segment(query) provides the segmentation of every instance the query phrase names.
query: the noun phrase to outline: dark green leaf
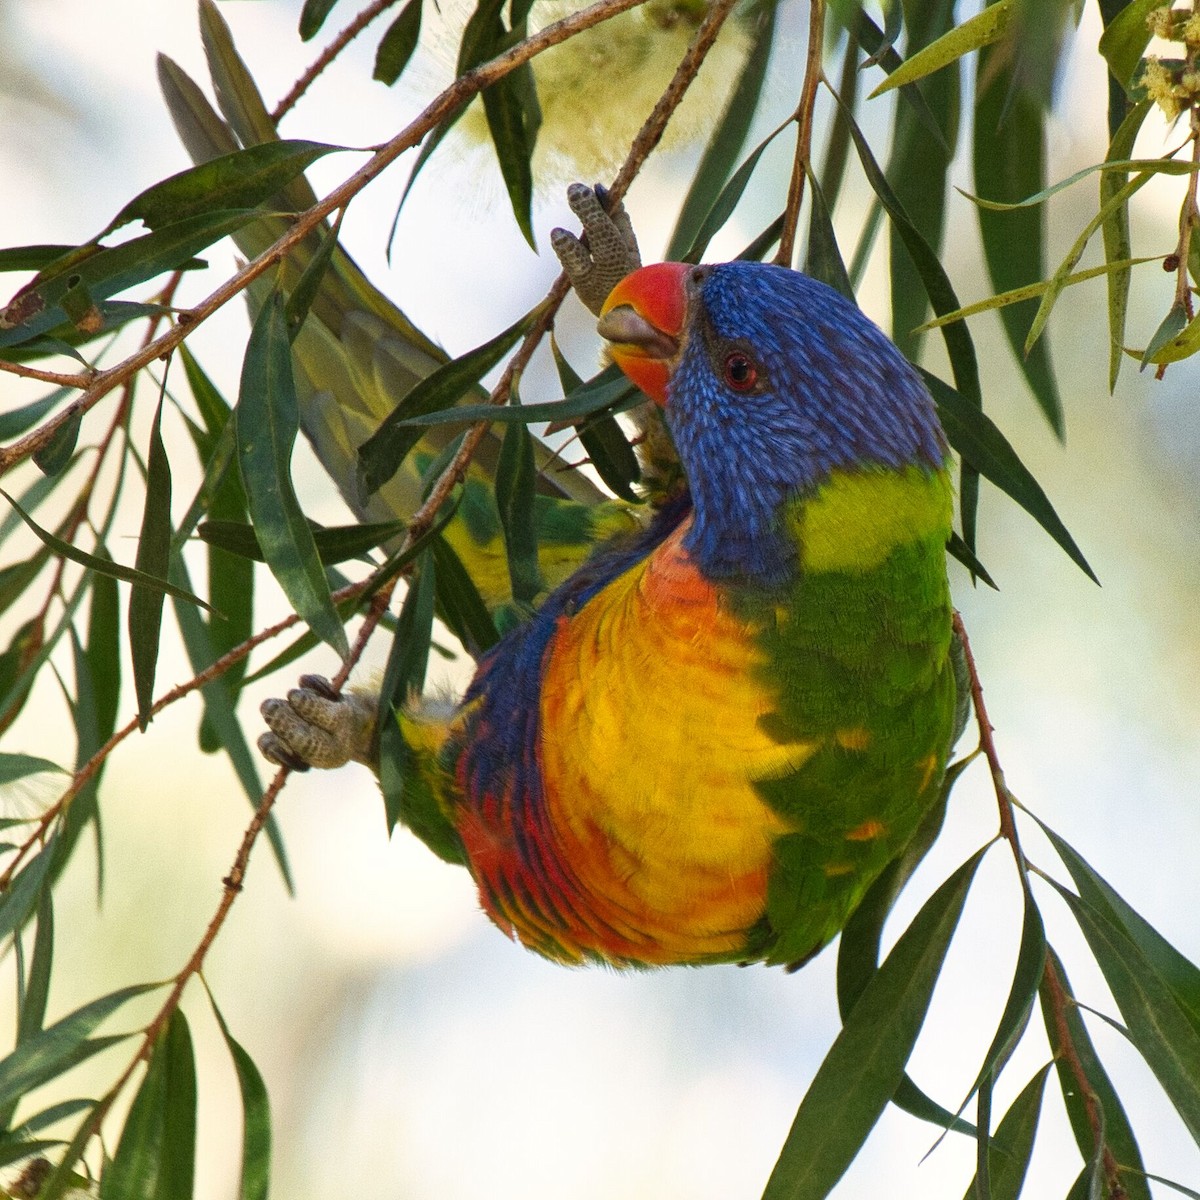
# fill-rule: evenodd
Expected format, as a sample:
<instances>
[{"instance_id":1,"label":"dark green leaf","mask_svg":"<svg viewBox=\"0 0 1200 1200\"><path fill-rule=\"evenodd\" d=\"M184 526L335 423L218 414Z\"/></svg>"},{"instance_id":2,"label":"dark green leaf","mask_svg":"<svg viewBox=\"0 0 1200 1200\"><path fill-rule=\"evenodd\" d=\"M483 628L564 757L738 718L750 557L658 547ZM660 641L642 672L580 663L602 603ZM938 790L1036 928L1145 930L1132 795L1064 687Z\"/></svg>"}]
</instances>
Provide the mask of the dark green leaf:
<instances>
[{"instance_id":1,"label":"dark green leaf","mask_svg":"<svg viewBox=\"0 0 1200 1200\"><path fill-rule=\"evenodd\" d=\"M482 91L482 101L493 143L517 224L530 247L536 251L531 212L534 187L532 169L532 155L541 118L532 68L526 63Z\"/></svg>"},{"instance_id":2,"label":"dark green leaf","mask_svg":"<svg viewBox=\"0 0 1200 1200\"><path fill-rule=\"evenodd\" d=\"M25 594L26 590L37 578L51 557L48 549L43 545L29 559L0 568L0 613L5 612Z\"/></svg>"},{"instance_id":3,"label":"dark green leaf","mask_svg":"<svg viewBox=\"0 0 1200 1200\"><path fill-rule=\"evenodd\" d=\"M1171 991L1130 937L1120 928L1064 887L1054 885L1078 921L1126 1024L1128 1036L1153 1071L1191 1135L1200 1144L1200 1036Z\"/></svg>"},{"instance_id":4,"label":"dark green leaf","mask_svg":"<svg viewBox=\"0 0 1200 1200\"><path fill-rule=\"evenodd\" d=\"M200 251L262 215L260 209L207 212L108 248L101 248L67 272L53 267L26 286L0 314L0 346L17 345L58 326L65 319L61 301L70 286L83 286L98 301L188 263Z\"/></svg>"},{"instance_id":5,"label":"dark green leaf","mask_svg":"<svg viewBox=\"0 0 1200 1200\"><path fill-rule=\"evenodd\" d=\"M305 0L299 23L299 33L302 41L309 41L319 31L330 12L338 0Z\"/></svg>"},{"instance_id":6,"label":"dark green leaf","mask_svg":"<svg viewBox=\"0 0 1200 1200\"><path fill-rule=\"evenodd\" d=\"M121 678L119 597L116 581L111 575L96 573L92 583L85 655L87 671L91 686L95 723L94 734L96 746L79 748L89 757L114 733L118 713Z\"/></svg>"},{"instance_id":7,"label":"dark green leaf","mask_svg":"<svg viewBox=\"0 0 1200 1200\"><path fill-rule=\"evenodd\" d=\"M1110 340L1110 359L1109 380L1110 392L1114 390L1124 356L1124 343L1131 272L1129 265L1109 272L1106 278ZM1128 208L1121 206L1112 210L1102 226L1106 265L1128 262L1132 254ZM1144 120L1153 106L1149 100L1143 100L1131 109L1114 135L1105 160L1117 161L1129 158ZM1100 200L1102 207L1127 183L1128 175L1119 171L1105 171L1100 178Z\"/></svg>"},{"instance_id":8,"label":"dark green leaf","mask_svg":"<svg viewBox=\"0 0 1200 1200\"><path fill-rule=\"evenodd\" d=\"M46 1128L92 1107L95 1102L89 1099L73 1099L54 1104L23 1120L20 1126L12 1131L13 1137L27 1137Z\"/></svg>"},{"instance_id":9,"label":"dark green leaf","mask_svg":"<svg viewBox=\"0 0 1200 1200\"><path fill-rule=\"evenodd\" d=\"M507 559L513 598L520 604L531 604L543 587L538 561L537 531L534 510L536 476L531 435L525 425L511 424L505 430L496 472L495 494L505 541Z\"/></svg>"},{"instance_id":10,"label":"dark green leaf","mask_svg":"<svg viewBox=\"0 0 1200 1200\"><path fill-rule=\"evenodd\" d=\"M48 873L53 865L58 849L57 840L51 840L14 878L4 893L0 894L0 942L22 928L37 905Z\"/></svg>"},{"instance_id":11,"label":"dark green leaf","mask_svg":"<svg viewBox=\"0 0 1200 1200\"><path fill-rule=\"evenodd\" d=\"M7 441L20 436L35 425L69 394L69 389L60 388L41 399L20 407L0 413L0 440Z\"/></svg>"},{"instance_id":12,"label":"dark green leaf","mask_svg":"<svg viewBox=\"0 0 1200 1200\"><path fill-rule=\"evenodd\" d=\"M269 1190L271 1147L271 1121L268 1093L261 1074L250 1056L231 1034L224 1018L210 995L214 1012L237 1073L243 1109L243 1139L239 1200L267 1200Z\"/></svg>"},{"instance_id":13,"label":"dark green leaf","mask_svg":"<svg viewBox=\"0 0 1200 1200\"><path fill-rule=\"evenodd\" d=\"M823 192L815 175L808 169L811 200L810 223L804 268L805 272L832 287L853 302L857 301L841 255L831 217Z\"/></svg>"},{"instance_id":14,"label":"dark green leaf","mask_svg":"<svg viewBox=\"0 0 1200 1200\"><path fill-rule=\"evenodd\" d=\"M976 579L981 580L995 590L999 590L997 585L979 559L969 548L957 532L952 532L947 544L947 552L965 567Z\"/></svg>"},{"instance_id":15,"label":"dark green leaf","mask_svg":"<svg viewBox=\"0 0 1200 1200\"><path fill-rule=\"evenodd\" d=\"M147 465L146 496L135 569L144 574L165 582L169 572L171 537L170 507L172 490L170 468L161 436L162 399L161 396L152 425ZM163 599L163 587L145 588L135 586L130 593L128 628L140 730L144 732L150 721L154 695L154 684L159 648Z\"/></svg>"},{"instance_id":16,"label":"dark green leaf","mask_svg":"<svg viewBox=\"0 0 1200 1200\"><path fill-rule=\"evenodd\" d=\"M331 565L362 556L400 535L407 528L404 521L392 521L322 528L313 526L312 533L322 564ZM201 539L229 554L256 561L265 561L253 526L247 523L223 521L208 521L198 527L197 532Z\"/></svg>"},{"instance_id":17,"label":"dark green leaf","mask_svg":"<svg viewBox=\"0 0 1200 1200\"><path fill-rule=\"evenodd\" d=\"M377 50L373 78L390 86L395 83L403 72L417 46L420 32L423 0L408 0L403 9L384 34Z\"/></svg>"},{"instance_id":18,"label":"dark green leaf","mask_svg":"<svg viewBox=\"0 0 1200 1200\"><path fill-rule=\"evenodd\" d=\"M860 43L870 56L864 61L863 66L879 64L888 72L893 72L900 66L901 60L888 37L860 7L857 17L855 32ZM919 87L915 83L901 86L899 93L903 101L910 106L928 136L945 147L945 136Z\"/></svg>"},{"instance_id":19,"label":"dark green leaf","mask_svg":"<svg viewBox=\"0 0 1200 1200\"><path fill-rule=\"evenodd\" d=\"M764 1200L822 1200L849 1166L902 1079L905 1066L923 1022L941 966L983 851L978 852L952 874L925 904L876 973L870 979L808 1089L764 1193Z\"/></svg>"},{"instance_id":20,"label":"dark green leaf","mask_svg":"<svg viewBox=\"0 0 1200 1200\"><path fill-rule=\"evenodd\" d=\"M295 341L303 326L312 305L320 293L334 252L338 247L338 237L344 210L340 210L333 226L321 232L321 239L287 299L285 311L291 340Z\"/></svg>"},{"instance_id":21,"label":"dark green leaf","mask_svg":"<svg viewBox=\"0 0 1200 1200\"><path fill-rule=\"evenodd\" d=\"M1077 1059L1088 1082L1088 1088L1100 1106L1104 1139L1121 1165L1141 1170L1142 1160L1136 1139L1118 1095L1096 1053L1061 961L1051 947L1048 951L1048 970L1053 972L1067 999L1060 1022L1049 986L1043 981L1041 992L1043 1019L1054 1057L1060 1088L1069 1119L1080 1153L1088 1164L1087 1173L1103 1160L1095 1141L1086 1095L1082 1093L1068 1057L1068 1052ZM1131 1174L1128 1186L1129 1200L1152 1200L1143 1179Z\"/></svg>"},{"instance_id":22,"label":"dark green leaf","mask_svg":"<svg viewBox=\"0 0 1200 1200\"><path fill-rule=\"evenodd\" d=\"M941 421L951 445L963 458L1028 512L1094 583L1098 580L1040 486L1017 456L1005 437L988 417L943 381L927 372L921 371L936 401Z\"/></svg>"},{"instance_id":23,"label":"dark green leaf","mask_svg":"<svg viewBox=\"0 0 1200 1200\"><path fill-rule=\"evenodd\" d=\"M477 659L500 639L495 623L475 584L454 549L444 537L438 536L430 543L436 570L436 601L438 614L472 657Z\"/></svg>"},{"instance_id":24,"label":"dark green leaf","mask_svg":"<svg viewBox=\"0 0 1200 1200\"><path fill-rule=\"evenodd\" d=\"M175 1010L154 1046L147 1070L125 1122L115 1156L102 1174L99 1200L188 1200L192 1196L195 1164L196 1078L191 1036L181 1010Z\"/></svg>"},{"instance_id":25,"label":"dark green leaf","mask_svg":"<svg viewBox=\"0 0 1200 1200\"><path fill-rule=\"evenodd\" d=\"M63 767L47 759L20 753L0 752L0 787L33 774L44 772L67 773Z\"/></svg>"},{"instance_id":26,"label":"dark green leaf","mask_svg":"<svg viewBox=\"0 0 1200 1200\"><path fill-rule=\"evenodd\" d=\"M717 196L701 222L693 239L680 261L687 262L699 262L706 250L710 241L729 219L745 191L761 157L772 141L781 133L790 127L792 123L790 117L760 142L733 174Z\"/></svg>"},{"instance_id":27,"label":"dark green leaf","mask_svg":"<svg viewBox=\"0 0 1200 1200\"><path fill-rule=\"evenodd\" d=\"M53 896L50 888L43 887L37 906L37 924L33 950L25 992L18 1019L17 1043L21 1044L42 1031L48 997L53 962L54 934Z\"/></svg>"},{"instance_id":28,"label":"dark green leaf","mask_svg":"<svg viewBox=\"0 0 1200 1200\"><path fill-rule=\"evenodd\" d=\"M94 1054L131 1035L119 1035L88 1040L89 1036L106 1018L131 999L155 988L159 984L144 984L126 987L86 1004L23 1043L0 1062L0 1105L8 1104Z\"/></svg>"},{"instance_id":29,"label":"dark green leaf","mask_svg":"<svg viewBox=\"0 0 1200 1200\"><path fill-rule=\"evenodd\" d=\"M438 369L421 381L402 399L370 438L359 449L359 492L364 499L372 495L395 474L404 458L421 437L420 430L405 426L407 421L449 408L482 379L532 326L537 316L536 308L489 341ZM483 406L493 412L500 410Z\"/></svg>"},{"instance_id":30,"label":"dark green leaf","mask_svg":"<svg viewBox=\"0 0 1200 1200\"><path fill-rule=\"evenodd\" d=\"M734 168L757 109L772 45L776 20L776 7L767 4L754 15L753 39L744 65L718 124L708 142L683 203L665 255L667 261L678 261L696 241L703 221Z\"/></svg>"},{"instance_id":31,"label":"dark green leaf","mask_svg":"<svg viewBox=\"0 0 1200 1200\"><path fill-rule=\"evenodd\" d=\"M1131 938L1172 992L1193 1026L1200 1034L1200 969L1182 954L1142 917L1064 840L1043 824L1042 828L1069 872L1082 900Z\"/></svg>"},{"instance_id":32,"label":"dark green leaf","mask_svg":"<svg viewBox=\"0 0 1200 1200\"><path fill-rule=\"evenodd\" d=\"M125 224L139 219L151 230L220 210L248 209L264 203L312 163L327 154L348 148L308 141L278 140L248 147L189 168L156 184L133 199L118 213L101 237Z\"/></svg>"},{"instance_id":33,"label":"dark green leaf","mask_svg":"<svg viewBox=\"0 0 1200 1200\"><path fill-rule=\"evenodd\" d=\"M1200 1200L1200 1193L1180 1183L1152 1173L1145 1173L1143 1179L1160 1183L1193 1200ZM1122 1170L1123 1181L1133 1178L1130 1173ZM1133 1191L1128 1189L1131 1197L1133 1196Z\"/></svg>"},{"instance_id":34,"label":"dark green leaf","mask_svg":"<svg viewBox=\"0 0 1200 1200\"><path fill-rule=\"evenodd\" d=\"M344 657L349 652L345 632L335 610L310 529L299 506L291 480L291 454L300 424L283 299L277 291L256 318L244 358L238 405L235 414L239 464L250 515L269 566L292 605L314 632Z\"/></svg>"},{"instance_id":35,"label":"dark green leaf","mask_svg":"<svg viewBox=\"0 0 1200 1200\"><path fill-rule=\"evenodd\" d=\"M379 748L380 782L389 834L401 818L406 778L412 762L412 753L403 737L395 714L403 707L411 693L420 690L424 682L432 633L436 582L433 555L426 550L419 558L409 581L409 589L402 606L380 693Z\"/></svg>"},{"instance_id":36,"label":"dark green leaf","mask_svg":"<svg viewBox=\"0 0 1200 1200\"><path fill-rule=\"evenodd\" d=\"M1143 366L1157 361L1159 352L1180 335L1188 324L1188 315L1182 304L1175 302L1171 307L1146 346L1141 362Z\"/></svg>"},{"instance_id":37,"label":"dark green leaf","mask_svg":"<svg viewBox=\"0 0 1200 1200\"><path fill-rule=\"evenodd\" d=\"M991 1200L1018 1200L1031 1157L1040 1114L1045 1082L1052 1065L1048 1063L1033 1077L1018 1096L1002 1120L990 1145L989 1160L990 1192ZM967 1190L964 1200L977 1200L976 1179Z\"/></svg>"},{"instance_id":38,"label":"dark green leaf","mask_svg":"<svg viewBox=\"0 0 1200 1200\"><path fill-rule=\"evenodd\" d=\"M70 462L75 450L81 426L83 414L81 409L70 415L53 434L50 440L32 454L32 461L46 475L53 476L62 472Z\"/></svg>"},{"instance_id":39,"label":"dark green leaf","mask_svg":"<svg viewBox=\"0 0 1200 1200\"><path fill-rule=\"evenodd\" d=\"M976 192L1001 201L1016 201L1045 187L1045 111L1039 96L1020 85L1020 65L1009 47L996 47L981 54L977 70L973 150L973 166ZM1031 208L1002 213L981 207L976 208L992 288L999 293L1041 280L1044 274L1045 229L1043 211ZM1064 417L1046 342L1040 341L1026 355L1025 340L1038 305L1032 300L1001 308L1001 318L1011 349L1048 422L1061 439L1064 435ZM1010 1L1001 0L984 10L983 17Z\"/></svg>"},{"instance_id":40,"label":"dark green leaf","mask_svg":"<svg viewBox=\"0 0 1200 1200\"><path fill-rule=\"evenodd\" d=\"M1160 0L1131 0L1108 24L1099 42L1099 48L1114 77L1127 91L1131 90L1134 77L1151 35L1147 23L1147 18L1152 10L1161 6Z\"/></svg>"},{"instance_id":41,"label":"dark green leaf","mask_svg":"<svg viewBox=\"0 0 1200 1200\"><path fill-rule=\"evenodd\" d=\"M69 245L42 244L0 249L0 272L26 271L31 270L38 271L62 258L77 248Z\"/></svg>"}]
</instances>

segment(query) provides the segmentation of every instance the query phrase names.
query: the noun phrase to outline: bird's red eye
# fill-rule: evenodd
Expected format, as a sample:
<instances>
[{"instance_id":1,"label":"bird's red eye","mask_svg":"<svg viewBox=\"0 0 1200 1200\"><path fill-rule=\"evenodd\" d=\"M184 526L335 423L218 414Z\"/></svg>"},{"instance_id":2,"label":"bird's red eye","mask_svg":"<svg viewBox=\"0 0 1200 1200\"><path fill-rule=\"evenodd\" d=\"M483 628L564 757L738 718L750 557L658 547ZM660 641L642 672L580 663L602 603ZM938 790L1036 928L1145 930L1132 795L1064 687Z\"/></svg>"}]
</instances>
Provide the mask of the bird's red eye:
<instances>
[{"instance_id":1,"label":"bird's red eye","mask_svg":"<svg viewBox=\"0 0 1200 1200\"><path fill-rule=\"evenodd\" d=\"M735 390L743 392L751 390L756 384L758 377L758 372L752 361L745 354L738 352L732 352L724 359L724 377L727 384Z\"/></svg>"}]
</instances>

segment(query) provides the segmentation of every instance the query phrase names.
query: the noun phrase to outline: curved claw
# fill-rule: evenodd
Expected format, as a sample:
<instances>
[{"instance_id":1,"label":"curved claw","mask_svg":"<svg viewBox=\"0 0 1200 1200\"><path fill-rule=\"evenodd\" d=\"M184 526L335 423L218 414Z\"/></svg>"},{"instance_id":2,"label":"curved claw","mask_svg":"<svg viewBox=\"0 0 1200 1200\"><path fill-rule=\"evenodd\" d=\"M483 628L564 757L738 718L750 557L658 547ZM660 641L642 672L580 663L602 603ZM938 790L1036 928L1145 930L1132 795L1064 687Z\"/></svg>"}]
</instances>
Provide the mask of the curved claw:
<instances>
[{"instance_id":1,"label":"curved claw","mask_svg":"<svg viewBox=\"0 0 1200 1200\"><path fill-rule=\"evenodd\" d=\"M307 675L300 679L301 686L290 691L285 699L271 698L262 703L260 711L269 728L258 740L259 749L269 761L298 770L311 768L334 769L354 760L372 765L372 743L377 721L378 699L374 694L355 691L339 694L323 676Z\"/></svg>"}]
</instances>

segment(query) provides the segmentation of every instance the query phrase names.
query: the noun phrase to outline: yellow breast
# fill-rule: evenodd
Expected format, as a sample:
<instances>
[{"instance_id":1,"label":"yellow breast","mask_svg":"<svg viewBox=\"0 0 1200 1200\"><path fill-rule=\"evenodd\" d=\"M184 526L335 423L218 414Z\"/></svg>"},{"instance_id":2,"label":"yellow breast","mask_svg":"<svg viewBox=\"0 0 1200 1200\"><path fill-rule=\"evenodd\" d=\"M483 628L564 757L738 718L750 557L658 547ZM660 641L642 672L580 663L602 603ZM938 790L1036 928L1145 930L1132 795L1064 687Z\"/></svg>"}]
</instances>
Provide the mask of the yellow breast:
<instances>
[{"instance_id":1,"label":"yellow breast","mask_svg":"<svg viewBox=\"0 0 1200 1200\"><path fill-rule=\"evenodd\" d=\"M621 576L571 618L563 619L548 651L541 704L541 751L547 808L561 852L594 910L586 924L614 932L641 961L666 963L736 953L763 910L772 841L787 827L759 796L752 782L792 772L814 752L814 743L773 741L759 722L775 705L757 676L758 655L752 631L723 605L718 591L700 576L681 546L686 524L645 561Z\"/></svg>"}]
</instances>

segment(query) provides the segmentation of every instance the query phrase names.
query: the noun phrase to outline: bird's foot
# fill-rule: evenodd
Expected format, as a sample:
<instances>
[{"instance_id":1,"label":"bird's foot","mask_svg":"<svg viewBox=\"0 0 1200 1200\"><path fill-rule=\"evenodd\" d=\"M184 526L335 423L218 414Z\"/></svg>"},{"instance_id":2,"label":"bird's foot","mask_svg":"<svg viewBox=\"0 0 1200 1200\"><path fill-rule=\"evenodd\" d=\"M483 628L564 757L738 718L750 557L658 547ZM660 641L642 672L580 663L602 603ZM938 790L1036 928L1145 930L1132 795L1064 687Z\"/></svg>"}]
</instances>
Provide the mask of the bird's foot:
<instances>
[{"instance_id":1,"label":"bird's foot","mask_svg":"<svg viewBox=\"0 0 1200 1200\"><path fill-rule=\"evenodd\" d=\"M300 678L300 686L290 691L285 699L271 698L262 703L260 710L270 730L258 738L258 748L270 762L300 771L314 767L333 770L355 760L372 766L372 746L378 718L378 698L376 694L351 690L339 694L323 676L305 675Z\"/></svg>"},{"instance_id":2,"label":"bird's foot","mask_svg":"<svg viewBox=\"0 0 1200 1200\"><path fill-rule=\"evenodd\" d=\"M641 265L636 236L624 205L619 203L610 214L606 190L598 183L593 189L579 182L568 187L568 204L582 224L582 238L562 228L554 228L550 234L551 244L581 301L593 314L598 315L612 288L626 276Z\"/></svg>"}]
</instances>

